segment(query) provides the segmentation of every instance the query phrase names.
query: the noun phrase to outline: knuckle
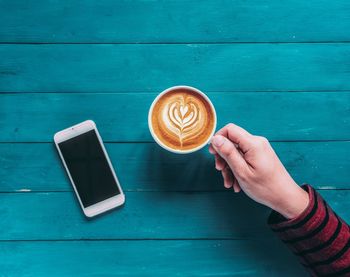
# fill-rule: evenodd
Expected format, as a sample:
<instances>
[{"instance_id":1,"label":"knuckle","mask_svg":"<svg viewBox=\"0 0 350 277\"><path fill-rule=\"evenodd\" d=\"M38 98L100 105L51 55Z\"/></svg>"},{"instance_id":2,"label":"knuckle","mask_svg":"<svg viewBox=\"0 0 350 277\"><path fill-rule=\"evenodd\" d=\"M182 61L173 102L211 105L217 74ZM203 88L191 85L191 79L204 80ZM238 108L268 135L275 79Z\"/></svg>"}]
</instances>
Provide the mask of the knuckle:
<instances>
[{"instance_id":1,"label":"knuckle","mask_svg":"<svg viewBox=\"0 0 350 277\"><path fill-rule=\"evenodd\" d=\"M228 157L229 158L232 160L235 160L237 157L236 158L237 152L238 151L233 148L230 148L229 154Z\"/></svg>"},{"instance_id":2,"label":"knuckle","mask_svg":"<svg viewBox=\"0 0 350 277\"><path fill-rule=\"evenodd\" d=\"M233 123L229 123L224 127L229 130L233 128L234 128L234 124Z\"/></svg>"},{"instance_id":3,"label":"knuckle","mask_svg":"<svg viewBox=\"0 0 350 277\"><path fill-rule=\"evenodd\" d=\"M227 156L228 159L232 161L234 161L236 159L235 154L235 152L234 151L230 151Z\"/></svg>"},{"instance_id":4,"label":"knuckle","mask_svg":"<svg viewBox=\"0 0 350 277\"><path fill-rule=\"evenodd\" d=\"M228 147L222 147L221 152L224 156L229 158L232 154L232 152L230 148Z\"/></svg>"},{"instance_id":5,"label":"knuckle","mask_svg":"<svg viewBox=\"0 0 350 277\"><path fill-rule=\"evenodd\" d=\"M264 147L270 144L269 143L269 142L267 138L262 136L255 136L255 144L259 147Z\"/></svg>"},{"instance_id":6,"label":"knuckle","mask_svg":"<svg viewBox=\"0 0 350 277\"><path fill-rule=\"evenodd\" d=\"M269 143L268 139L265 137L260 137L261 143L263 145L268 145Z\"/></svg>"}]
</instances>

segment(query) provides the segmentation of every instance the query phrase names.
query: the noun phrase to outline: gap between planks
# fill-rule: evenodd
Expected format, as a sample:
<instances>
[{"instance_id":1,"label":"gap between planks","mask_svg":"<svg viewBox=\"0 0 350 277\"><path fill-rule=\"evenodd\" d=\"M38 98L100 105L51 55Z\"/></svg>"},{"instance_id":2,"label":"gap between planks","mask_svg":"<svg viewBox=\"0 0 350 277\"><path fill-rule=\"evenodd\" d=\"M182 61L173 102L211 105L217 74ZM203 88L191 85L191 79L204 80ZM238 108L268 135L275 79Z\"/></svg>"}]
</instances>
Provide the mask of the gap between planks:
<instances>
[{"instance_id":1,"label":"gap between planks","mask_svg":"<svg viewBox=\"0 0 350 277\"><path fill-rule=\"evenodd\" d=\"M63 91L65 92L47 91L38 92L12 91L9 92L5 91L0 91L0 95L15 95L19 94L28 95L38 95L51 94L74 95L88 95L99 94L103 95L124 94L139 94L137 95L143 94L147 95L152 94L157 94L161 92L157 90L155 91L136 90L130 91L125 91L121 90L119 91L113 91L115 92L107 91L103 92L103 91L79 92L75 92ZM229 90L206 90L205 93L218 94L223 94L221 93L229 94L254 93L252 94L259 93L303 93L307 94L328 93L338 93L336 92L350 93L350 89L340 90L322 90L314 90L313 91L309 90L239 90L235 91Z\"/></svg>"},{"instance_id":2,"label":"gap between planks","mask_svg":"<svg viewBox=\"0 0 350 277\"><path fill-rule=\"evenodd\" d=\"M350 142L350 139L337 139L331 140L327 139L323 140L319 140L270 140L268 141L274 143L276 142L281 143L279 142L290 143L324 143L331 142L329 143L336 142ZM0 144L50 144L55 143L52 141L0 141ZM155 144L155 142L153 141L113 141L105 140L102 142L110 144Z\"/></svg>"},{"instance_id":3,"label":"gap between planks","mask_svg":"<svg viewBox=\"0 0 350 277\"><path fill-rule=\"evenodd\" d=\"M285 41L260 41L256 42L250 41L243 41L235 42L237 41L214 42L196 41L174 42L168 41L170 42L64 42L66 41L58 42L14 42L8 41L0 42L0 44L13 45L26 45L24 44L33 45L58 45L56 44L65 45L184 45L191 44L206 45L204 44L211 45L238 44L345 44L350 43L350 41L344 40L346 41L289 41L291 42Z\"/></svg>"},{"instance_id":4,"label":"gap between planks","mask_svg":"<svg viewBox=\"0 0 350 277\"><path fill-rule=\"evenodd\" d=\"M212 190L165 190L145 189L123 189L124 192L133 193L149 193L160 192L173 193L192 194L197 193L195 194L212 193L232 193L228 190L230 189ZM28 193L37 194L42 194L63 193L71 193L74 191L72 190L54 190L50 191L42 190L20 189L19 190L11 191L0 191L0 194L24 194ZM319 191L350 191L350 188L339 188L329 185L330 186L324 185L323 188L317 188L314 190Z\"/></svg>"},{"instance_id":5,"label":"gap between planks","mask_svg":"<svg viewBox=\"0 0 350 277\"><path fill-rule=\"evenodd\" d=\"M226 237L214 238L216 237L210 238L203 237L201 238L95 238L69 239L21 239L15 240L17 239L5 240L0 240L0 243L13 242L66 242L87 241L91 241L95 242L104 241L246 241L259 240L261 239L256 239L250 238L252 239L236 238L224 238Z\"/></svg>"}]
</instances>

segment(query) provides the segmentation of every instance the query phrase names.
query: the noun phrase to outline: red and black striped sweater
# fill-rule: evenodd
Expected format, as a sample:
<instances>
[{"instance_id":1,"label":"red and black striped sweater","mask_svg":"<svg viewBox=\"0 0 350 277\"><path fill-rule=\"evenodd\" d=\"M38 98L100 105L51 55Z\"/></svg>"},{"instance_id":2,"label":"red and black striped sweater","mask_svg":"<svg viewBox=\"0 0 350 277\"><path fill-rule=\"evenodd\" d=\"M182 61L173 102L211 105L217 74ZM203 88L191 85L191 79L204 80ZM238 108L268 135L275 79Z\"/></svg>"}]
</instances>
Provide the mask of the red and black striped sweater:
<instances>
[{"instance_id":1,"label":"red and black striped sweater","mask_svg":"<svg viewBox=\"0 0 350 277\"><path fill-rule=\"evenodd\" d=\"M269 217L268 222L273 231L278 234L282 241L300 258L301 262L311 274L313 276L350 276L350 233L349 226L330 208L322 197L309 185L304 185L303 188L308 192L310 201L308 206L305 211L296 218L288 220L274 210Z\"/></svg>"}]
</instances>

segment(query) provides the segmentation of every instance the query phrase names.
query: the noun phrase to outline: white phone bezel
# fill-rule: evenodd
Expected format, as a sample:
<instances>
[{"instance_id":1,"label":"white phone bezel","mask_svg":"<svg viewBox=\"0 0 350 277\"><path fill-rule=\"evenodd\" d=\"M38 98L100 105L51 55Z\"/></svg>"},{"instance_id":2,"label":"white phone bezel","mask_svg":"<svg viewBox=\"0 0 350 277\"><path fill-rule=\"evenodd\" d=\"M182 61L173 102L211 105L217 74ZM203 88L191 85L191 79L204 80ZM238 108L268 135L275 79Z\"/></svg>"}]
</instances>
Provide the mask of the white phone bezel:
<instances>
[{"instance_id":1,"label":"white phone bezel","mask_svg":"<svg viewBox=\"0 0 350 277\"><path fill-rule=\"evenodd\" d=\"M109 157L105 148L101 137L98 131L95 123L91 120L87 120L83 122L58 132L54 136L54 141L59 153L61 159L65 168L78 199L81 207L84 213L88 217L92 217L114 208L124 204L125 200L125 196L121 188L120 184L116 175ZM121 194L114 196L90 206L84 207L81 200L78 192L72 178L62 154L58 145L60 143L67 140L87 132L91 130L95 130L99 141L109 165L111 171Z\"/></svg>"}]
</instances>

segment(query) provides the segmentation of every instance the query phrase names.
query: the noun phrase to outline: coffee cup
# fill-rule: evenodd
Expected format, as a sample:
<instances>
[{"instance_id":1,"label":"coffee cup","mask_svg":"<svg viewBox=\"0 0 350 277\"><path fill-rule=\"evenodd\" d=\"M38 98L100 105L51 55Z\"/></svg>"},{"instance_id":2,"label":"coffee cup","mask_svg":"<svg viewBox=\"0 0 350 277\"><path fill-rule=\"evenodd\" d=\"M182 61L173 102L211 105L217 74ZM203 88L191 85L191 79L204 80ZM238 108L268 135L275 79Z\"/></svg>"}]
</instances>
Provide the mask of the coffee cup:
<instances>
[{"instance_id":1,"label":"coffee cup","mask_svg":"<svg viewBox=\"0 0 350 277\"><path fill-rule=\"evenodd\" d=\"M209 143L215 132L217 121L215 109L208 96L201 91L193 87L187 86L175 86L167 89L160 93L153 101L149 110L148 119L148 124L150 132L155 141L164 149L177 154L185 154L194 152L202 148Z\"/></svg>"}]
</instances>

